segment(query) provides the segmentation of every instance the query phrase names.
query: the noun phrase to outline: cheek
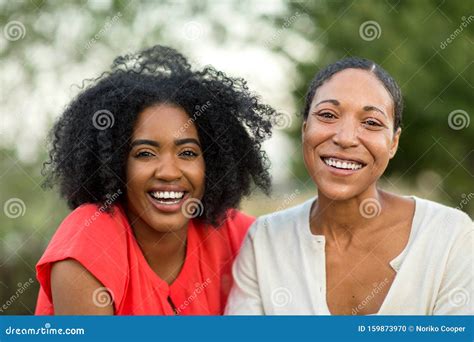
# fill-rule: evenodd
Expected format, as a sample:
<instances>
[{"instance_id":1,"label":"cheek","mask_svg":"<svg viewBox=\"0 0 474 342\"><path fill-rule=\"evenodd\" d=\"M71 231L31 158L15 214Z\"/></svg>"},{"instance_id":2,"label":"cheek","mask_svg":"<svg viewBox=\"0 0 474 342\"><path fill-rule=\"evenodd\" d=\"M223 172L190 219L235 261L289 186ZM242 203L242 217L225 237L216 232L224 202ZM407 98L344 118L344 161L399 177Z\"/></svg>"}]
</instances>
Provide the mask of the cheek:
<instances>
[{"instance_id":1,"label":"cheek","mask_svg":"<svg viewBox=\"0 0 474 342\"><path fill-rule=\"evenodd\" d=\"M140 165L134 160L129 159L127 162L126 173L127 191L131 194L142 191L143 187L143 183L149 178L148 173L149 173L147 169L146 165Z\"/></svg>"},{"instance_id":2,"label":"cheek","mask_svg":"<svg viewBox=\"0 0 474 342\"><path fill-rule=\"evenodd\" d=\"M205 180L205 166L204 161L201 157L201 159L195 161L191 163L187 163L182 167L183 173L189 181L193 187L195 192L195 196L202 196L204 192Z\"/></svg>"},{"instance_id":3,"label":"cheek","mask_svg":"<svg viewBox=\"0 0 474 342\"><path fill-rule=\"evenodd\" d=\"M322 127L316 123L313 122L308 124L304 132L303 139L303 155L306 163L314 163L314 150L331 137L332 133L330 129L326 127Z\"/></svg>"},{"instance_id":4,"label":"cheek","mask_svg":"<svg viewBox=\"0 0 474 342\"><path fill-rule=\"evenodd\" d=\"M386 134L380 133L380 135L376 135L372 133L373 134L369 133L361 135L360 139L363 143L366 148L369 152L373 159L373 162L376 168L379 168L384 170L387 166L390 156L391 138Z\"/></svg>"}]
</instances>

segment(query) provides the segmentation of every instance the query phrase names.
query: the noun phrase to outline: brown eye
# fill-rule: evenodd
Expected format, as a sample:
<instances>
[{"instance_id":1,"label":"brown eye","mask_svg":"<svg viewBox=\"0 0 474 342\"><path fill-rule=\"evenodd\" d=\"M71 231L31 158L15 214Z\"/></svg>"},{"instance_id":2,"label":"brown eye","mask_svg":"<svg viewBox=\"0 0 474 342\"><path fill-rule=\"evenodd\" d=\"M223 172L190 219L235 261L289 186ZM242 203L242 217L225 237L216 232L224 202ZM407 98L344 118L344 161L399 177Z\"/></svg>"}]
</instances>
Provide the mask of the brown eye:
<instances>
[{"instance_id":1,"label":"brown eye","mask_svg":"<svg viewBox=\"0 0 474 342\"><path fill-rule=\"evenodd\" d=\"M135 156L137 158L145 158L154 156L151 152L147 151L140 151L142 152L138 152Z\"/></svg>"},{"instance_id":2,"label":"brown eye","mask_svg":"<svg viewBox=\"0 0 474 342\"><path fill-rule=\"evenodd\" d=\"M376 127L382 127L382 125L376 121L374 120L368 119L370 120L366 120L364 123L369 126Z\"/></svg>"},{"instance_id":3,"label":"brown eye","mask_svg":"<svg viewBox=\"0 0 474 342\"><path fill-rule=\"evenodd\" d=\"M191 150L186 150L182 152L178 155L188 158L193 158L198 156L198 154Z\"/></svg>"},{"instance_id":4,"label":"brown eye","mask_svg":"<svg viewBox=\"0 0 474 342\"><path fill-rule=\"evenodd\" d=\"M328 112L320 112L322 113L318 113L317 116L323 119L333 119L337 117L332 113Z\"/></svg>"}]
</instances>

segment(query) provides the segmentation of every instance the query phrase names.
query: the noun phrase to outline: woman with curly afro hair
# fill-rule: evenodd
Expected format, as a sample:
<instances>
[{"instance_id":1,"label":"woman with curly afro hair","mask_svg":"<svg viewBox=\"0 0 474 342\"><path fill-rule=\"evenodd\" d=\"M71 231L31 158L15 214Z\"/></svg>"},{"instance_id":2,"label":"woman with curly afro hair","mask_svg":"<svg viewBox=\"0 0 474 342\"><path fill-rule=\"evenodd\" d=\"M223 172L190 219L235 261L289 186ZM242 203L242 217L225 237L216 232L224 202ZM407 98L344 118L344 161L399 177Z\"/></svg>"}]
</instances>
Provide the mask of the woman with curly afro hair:
<instances>
[{"instance_id":1,"label":"woman with curly afro hair","mask_svg":"<svg viewBox=\"0 0 474 342\"><path fill-rule=\"evenodd\" d=\"M70 103L53 128L50 159L45 165L49 185L57 184L72 211L59 227L37 265L37 276L41 286L35 314L174 315L222 315L232 283L231 266L249 226L255 219L236 210L243 196L248 196L256 186L266 193L271 189L267 155L261 150L262 141L270 137L272 125L277 120L277 113L250 92L243 79L229 77L211 67L194 71L183 56L171 48L156 46L139 53L116 58L111 68L84 90Z\"/></svg>"}]
</instances>

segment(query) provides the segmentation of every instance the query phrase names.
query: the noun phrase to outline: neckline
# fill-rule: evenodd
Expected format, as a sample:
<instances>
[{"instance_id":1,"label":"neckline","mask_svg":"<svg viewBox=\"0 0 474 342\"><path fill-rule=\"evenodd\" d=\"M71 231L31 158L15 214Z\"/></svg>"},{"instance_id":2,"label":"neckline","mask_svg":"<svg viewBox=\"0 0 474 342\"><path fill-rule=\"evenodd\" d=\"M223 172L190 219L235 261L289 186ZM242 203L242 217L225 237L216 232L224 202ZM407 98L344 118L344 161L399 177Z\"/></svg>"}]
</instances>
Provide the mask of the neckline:
<instances>
[{"instance_id":1,"label":"neckline","mask_svg":"<svg viewBox=\"0 0 474 342\"><path fill-rule=\"evenodd\" d=\"M373 315L378 315L383 312L384 306L392 292L393 286L397 279L397 275L402 263L412 244L419 229L422 215L422 202L420 198L413 196L402 196L406 198L410 198L414 200L415 207L412 219L408 241L402 251L393 259L389 263L396 273L393 281L377 313L366 315L366 316ZM299 215L304 221L299 223L302 224L304 236L311 241L315 241L325 243L325 235L320 235L312 234L310 228L310 214L313 203L317 200L317 196L316 196L306 201L303 205L303 215ZM323 295L324 308L328 315L333 315L330 311L327 301L326 266L324 262L324 272L325 278L322 286L324 290ZM325 259L325 249L323 249L324 257Z\"/></svg>"},{"instance_id":2,"label":"neckline","mask_svg":"<svg viewBox=\"0 0 474 342\"><path fill-rule=\"evenodd\" d=\"M146 273L148 278L155 285L157 289L169 296L171 290L177 284L184 281L184 277L188 274L188 269L193 268L192 264L194 260L190 251L194 250L195 240L195 229L192 218L188 223L186 242L186 252L184 261L180 271L177 276L171 284L169 284L156 274L151 267L145 257L135 237L130 223L122 207L120 208L124 218L127 223L127 229L129 236L136 251L137 256L139 260L139 263L143 265L144 272Z\"/></svg>"}]
</instances>

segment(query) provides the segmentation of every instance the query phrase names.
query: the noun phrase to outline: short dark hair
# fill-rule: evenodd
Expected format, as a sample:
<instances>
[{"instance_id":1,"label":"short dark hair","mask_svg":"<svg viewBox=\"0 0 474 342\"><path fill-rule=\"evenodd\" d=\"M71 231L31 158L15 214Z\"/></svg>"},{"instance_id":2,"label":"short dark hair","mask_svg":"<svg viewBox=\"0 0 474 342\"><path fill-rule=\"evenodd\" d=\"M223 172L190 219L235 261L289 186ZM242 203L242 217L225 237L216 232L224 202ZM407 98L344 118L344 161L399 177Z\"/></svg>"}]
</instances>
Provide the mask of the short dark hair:
<instances>
[{"instance_id":1,"label":"short dark hair","mask_svg":"<svg viewBox=\"0 0 474 342\"><path fill-rule=\"evenodd\" d=\"M205 193L202 200L204 212L199 218L210 224L216 225L223 220L228 209L237 207L243 196L249 195L254 185L268 194L270 190L271 180L268 170L269 166L267 155L261 149L263 141L271 136L272 125L277 121L277 112L271 107L262 103L258 97L249 91L245 79L229 77L210 66L194 71L185 57L173 49L158 45L141 52L116 58L111 69L96 79L71 102L55 124L51 132L52 146L49 159L44 165L43 173L48 175L46 185L59 184L61 195L66 198L69 207L73 209L85 203L104 204L113 193L126 193L125 165L130 148L130 140L137 117L145 108L162 103L177 105L185 111L196 125L203 151L206 169L205 180ZM99 123L97 113L103 114L103 120L109 120L109 125L104 130L105 121ZM123 196L119 196L119 201L124 201Z\"/></svg>"},{"instance_id":2,"label":"short dark hair","mask_svg":"<svg viewBox=\"0 0 474 342\"><path fill-rule=\"evenodd\" d=\"M307 92L305 100L305 105L302 113L305 121L307 119L310 107L317 89L327 80L331 78L335 74L343 70L350 68L361 69L366 70L371 72L379 79L391 96L394 103L394 130L396 130L400 127L402 122L403 100L401 89L391 75L379 65L368 59L357 57L349 57L337 61L327 66L318 72L313 79Z\"/></svg>"}]
</instances>

